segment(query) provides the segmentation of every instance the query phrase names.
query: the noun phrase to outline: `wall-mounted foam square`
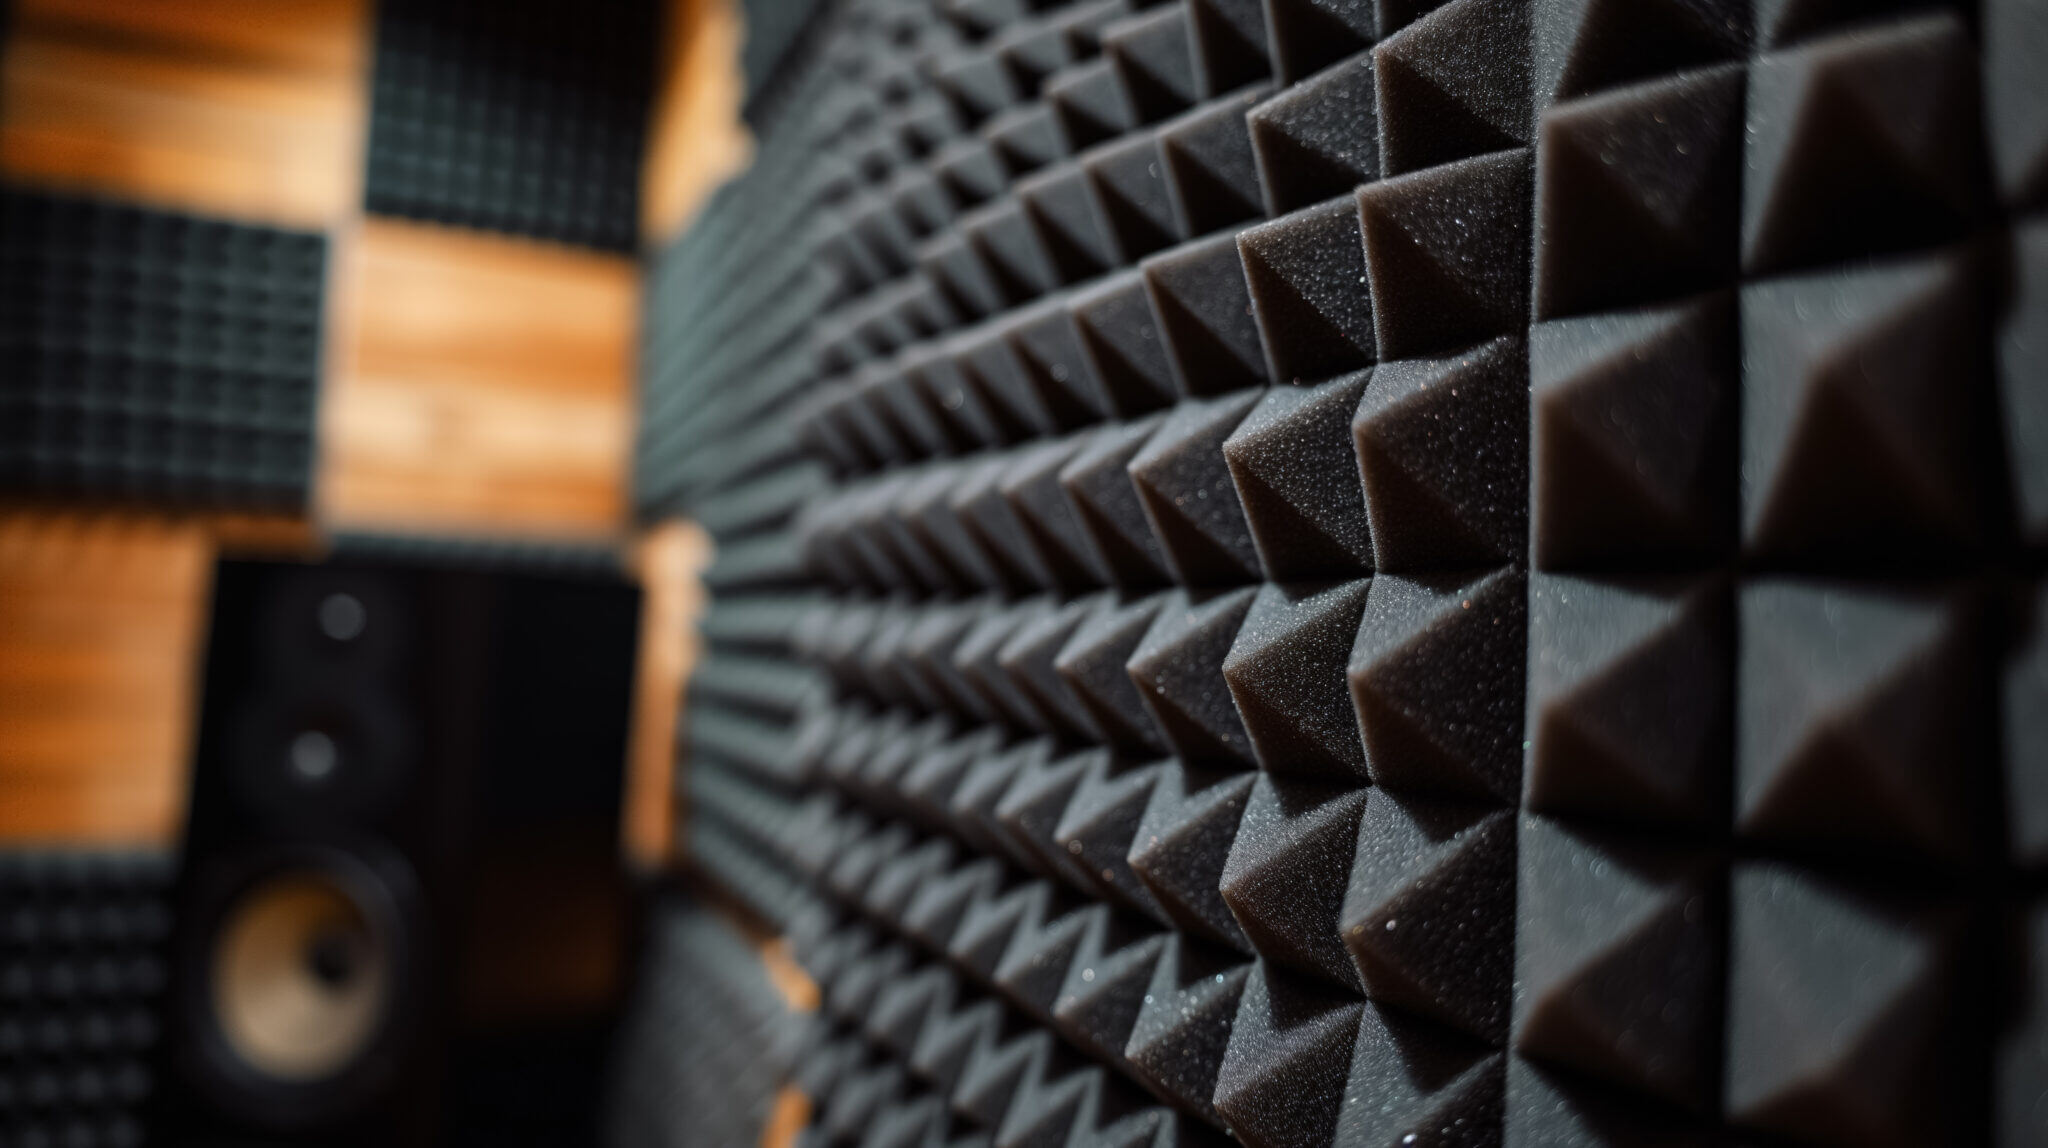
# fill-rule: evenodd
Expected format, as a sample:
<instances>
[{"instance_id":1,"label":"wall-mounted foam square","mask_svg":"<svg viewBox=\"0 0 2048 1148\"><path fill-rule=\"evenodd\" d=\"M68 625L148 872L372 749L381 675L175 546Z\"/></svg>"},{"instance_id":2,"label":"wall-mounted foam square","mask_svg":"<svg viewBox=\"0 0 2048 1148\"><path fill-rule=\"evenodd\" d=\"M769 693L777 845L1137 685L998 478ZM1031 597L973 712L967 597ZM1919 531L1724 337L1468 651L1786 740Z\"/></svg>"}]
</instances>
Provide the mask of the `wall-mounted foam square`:
<instances>
[{"instance_id":1,"label":"wall-mounted foam square","mask_svg":"<svg viewBox=\"0 0 2048 1148\"><path fill-rule=\"evenodd\" d=\"M15 492L183 507L292 512L304 509L310 493L326 276L326 241L317 234L257 228L67 196L0 190L0 289L6 296L1 356L0 483Z\"/></svg>"},{"instance_id":2,"label":"wall-mounted foam square","mask_svg":"<svg viewBox=\"0 0 2048 1148\"><path fill-rule=\"evenodd\" d=\"M0 1063L8 1064L5 1091L0 1094L0 1124L13 1142L139 1144L145 1141L149 1100L156 1088L157 1049L166 1023L166 964L172 925L169 897L174 865L162 854L105 850L33 850L15 846L0 854L0 896L7 906L0 941Z\"/></svg>"},{"instance_id":3,"label":"wall-mounted foam square","mask_svg":"<svg viewBox=\"0 0 2048 1148\"><path fill-rule=\"evenodd\" d=\"M476 3L469 0L392 0L378 4L364 200L368 211L616 250L631 250L637 245L639 170L654 76L659 10L651 3L623 2L570 11L547 3Z\"/></svg>"}]
</instances>

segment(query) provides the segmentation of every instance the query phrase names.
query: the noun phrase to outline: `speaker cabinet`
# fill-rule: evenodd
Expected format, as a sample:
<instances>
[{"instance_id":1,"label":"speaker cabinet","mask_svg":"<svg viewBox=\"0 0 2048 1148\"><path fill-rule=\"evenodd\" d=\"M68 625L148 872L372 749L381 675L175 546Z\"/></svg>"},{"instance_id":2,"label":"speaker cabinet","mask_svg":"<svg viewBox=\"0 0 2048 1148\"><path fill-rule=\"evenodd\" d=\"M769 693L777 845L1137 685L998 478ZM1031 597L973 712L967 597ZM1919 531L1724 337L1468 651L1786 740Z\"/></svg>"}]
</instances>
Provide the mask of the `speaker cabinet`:
<instances>
[{"instance_id":1,"label":"speaker cabinet","mask_svg":"<svg viewBox=\"0 0 2048 1148\"><path fill-rule=\"evenodd\" d=\"M172 953L170 1069L161 1119L173 1142L308 1144L576 1143L588 1140L632 922L617 840L639 610L638 591L619 580L338 561L317 565L227 561L218 566Z\"/></svg>"}]
</instances>

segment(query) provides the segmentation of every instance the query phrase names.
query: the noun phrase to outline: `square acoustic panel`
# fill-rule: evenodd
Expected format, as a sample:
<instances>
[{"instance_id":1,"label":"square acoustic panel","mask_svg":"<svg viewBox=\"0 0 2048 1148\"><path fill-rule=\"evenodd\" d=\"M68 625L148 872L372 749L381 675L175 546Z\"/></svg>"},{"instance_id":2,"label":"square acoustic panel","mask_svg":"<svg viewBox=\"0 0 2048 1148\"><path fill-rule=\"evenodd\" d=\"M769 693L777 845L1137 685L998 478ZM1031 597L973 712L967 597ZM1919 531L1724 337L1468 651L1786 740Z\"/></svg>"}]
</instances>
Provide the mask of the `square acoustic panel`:
<instances>
[{"instance_id":1,"label":"square acoustic panel","mask_svg":"<svg viewBox=\"0 0 2048 1148\"><path fill-rule=\"evenodd\" d=\"M480 3L461 0L391 0L378 6L365 202L371 212L615 250L632 250L637 238L639 174L657 49L657 8L646 0L578 6L534 2Z\"/></svg>"},{"instance_id":2,"label":"square acoustic panel","mask_svg":"<svg viewBox=\"0 0 2048 1148\"><path fill-rule=\"evenodd\" d=\"M319 373L326 240L318 234L240 225L86 199L0 189L0 489L16 493L238 510L293 511L308 501Z\"/></svg>"}]
</instances>

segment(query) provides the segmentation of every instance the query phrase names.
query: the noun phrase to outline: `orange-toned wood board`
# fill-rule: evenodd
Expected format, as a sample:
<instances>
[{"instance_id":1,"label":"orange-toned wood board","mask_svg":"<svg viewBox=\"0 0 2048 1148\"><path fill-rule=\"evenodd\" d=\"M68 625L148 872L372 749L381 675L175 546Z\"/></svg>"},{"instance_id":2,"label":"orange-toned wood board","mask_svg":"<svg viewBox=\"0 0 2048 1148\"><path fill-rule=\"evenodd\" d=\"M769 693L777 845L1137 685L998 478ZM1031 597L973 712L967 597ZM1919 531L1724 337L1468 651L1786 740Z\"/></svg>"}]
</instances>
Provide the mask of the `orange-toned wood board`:
<instances>
[{"instance_id":1,"label":"orange-toned wood board","mask_svg":"<svg viewBox=\"0 0 2048 1148\"><path fill-rule=\"evenodd\" d=\"M744 33L734 0L670 0L667 6L665 35L654 104L650 114L646 158L643 165L641 228L644 241L651 246L665 242L679 232L718 184L738 173L752 158L752 140L739 118L746 88L739 62Z\"/></svg>"},{"instance_id":2,"label":"orange-toned wood board","mask_svg":"<svg viewBox=\"0 0 2048 1148\"><path fill-rule=\"evenodd\" d=\"M334 345L322 405L316 499L321 520L335 529L423 531L522 537L612 538L624 528L631 438L637 269L632 260L502 236L384 220L369 220L337 236L329 336Z\"/></svg>"},{"instance_id":3,"label":"orange-toned wood board","mask_svg":"<svg viewBox=\"0 0 2048 1148\"><path fill-rule=\"evenodd\" d=\"M669 519L646 530L637 541L633 560L643 592L640 642L621 838L629 858L645 870L659 869L668 863L676 846L674 789L679 715L684 687L699 655L698 621L707 597L699 577L712 558L713 548L709 535L693 523Z\"/></svg>"},{"instance_id":4,"label":"orange-toned wood board","mask_svg":"<svg viewBox=\"0 0 2048 1148\"><path fill-rule=\"evenodd\" d=\"M173 841L183 814L185 773L198 659L215 543L203 521L131 514L0 509L0 840L149 846Z\"/></svg>"},{"instance_id":5,"label":"orange-toned wood board","mask_svg":"<svg viewBox=\"0 0 2048 1148\"><path fill-rule=\"evenodd\" d=\"M0 172L14 181L87 191L246 222L322 228L354 212L359 202L367 101L369 14L364 0L15 0L0 76Z\"/></svg>"}]
</instances>

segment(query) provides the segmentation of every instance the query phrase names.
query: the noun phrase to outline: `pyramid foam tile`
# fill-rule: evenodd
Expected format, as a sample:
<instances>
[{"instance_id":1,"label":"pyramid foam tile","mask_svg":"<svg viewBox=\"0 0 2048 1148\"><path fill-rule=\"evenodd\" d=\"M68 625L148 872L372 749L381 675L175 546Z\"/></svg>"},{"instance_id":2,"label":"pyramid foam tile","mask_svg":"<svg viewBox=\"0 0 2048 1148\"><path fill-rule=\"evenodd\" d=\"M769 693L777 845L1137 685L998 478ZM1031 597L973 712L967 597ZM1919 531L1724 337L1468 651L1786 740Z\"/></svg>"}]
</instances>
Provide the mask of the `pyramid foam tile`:
<instances>
[{"instance_id":1,"label":"pyramid foam tile","mask_svg":"<svg viewBox=\"0 0 2048 1148\"><path fill-rule=\"evenodd\" d=\"M1941 252L1915 259L1751 284L1742 291L1742 518L1746 549L1756 556L1790 564L1937 564L1982 542L1989 524L1986 379L1979 286L1967 254Z\"/></svg>"},{"instance_id":2,"label":"pyramid foam tile","mask_svg":"<svg viewBox=\"0 0 2048 1148\"><path fill-rule=\"evenodd\" d=\"M1260 82L1220 96L1160 126L1157 139L1175 223L1182 238L1202 236L1260 217L1263 190L1246 116L1272 89Z\"/></svg>"},{"instance_id":3,"label":"pyramid foam tile","mask_svg":"<svg viewBox=\"0 0 2048 1148\"><path fill-rule=\"evenodd\" d=\"M1954 14L1943 13L1893 25L1854 30L1761 57L1750 69L1742 265L1753 273L1826 263L1878 251L1908 249L1960 235L1980 216L1986 189L1976 61L1965 28Z\"/></svg>"},{"instance_id":4,"label":"pyramid foam tile","mask_svg":"<svg viewBox=\"0 0 2048 1148\"><path fill-rule=\"evenodd\" d=\"M1255 316L1235 236L1225 232L1152 257L1142 263L1142 274L1179 394L1189 397L1219 395L1263 384L1267 377L1261 328Z\"/></svg>"},{"instance_id":5,"label":"pyramid foam tile","mask_svg":"<svg viewBox=\"0 0 2048 1148\"><path fill-rule=\"evenodd\" d=\"M1361 485L1353 481L1358 465L1349 429L1370 375L1363 370L1312 388L1284 387L1271 389L1224 444L1224 454L1265 574L1273 582L1368 573L1373 555Z\"/></svg>"},{"instance_id":6,"label":"pyramid foam tile","mask_svg":"<svg viewBox=\"0 0 2048 1148\"><path fill-rule=\"evenodd\" d=\"M1514 1043L1521 1055L1705 1116L1716 1111L1725 930L1723 872L1714 854L1651 850L1629 841L1582 834L1541 818L1525 817L1520 832Z\"/></svg>"},{"instance_id":7,"label":"pyramid foam tile","mask_svg":"<svg viewBox=\"0 0 2048 1148\"><path fill-rule=\"evenodd\" d=\"M1523 328L1528 320L1529 284L1526 272L1531 159L1527 149L1516 149L1449 163L1360 187L1356 197L1379 357L1384 361L1449 351Z\"/></svg>"},{"instance_id":8,"label":"pyramid foam tile","mask_svg":"<svg viewBox=\"0 0 2048 1148\"><path fill-rule=\"evenodd\" d=\"M1347 195L1239 232L1236 241L1270 380L1276 384L1319 381L1372 364L1379 354L1365 254L1360 245L1358 208Z\"/></svg>"},{"instance_id":9,"label":"pyramid foam tile","mask_svg":"<svg viewBox=\"0 0 2048 1148\"><path fill-rule=\"evenodd\" d=\"M1257 580L1259 572L1257 554L1221 446L1261 398L1258 390L1210 399L1185 400L1177 404L1126 467L1144 511L1177 582L1190 586L1226 585Z\"/></svg>"},{"instance_id":10,"label":"pyramid foam tile","mask_svg":"<svg viewBox=\"0 0 2048 1148\"><path fill-rule=\"evenodd\" d=\"M1357 640L1371 579L1332 583L1267 584L1261 587L1221 667L1261 769L1272 773L1314 780L1355 783L1364 779L1367 761L1346 690L1346 663Z\"/></svg>"},{"instance_id":11,"label":"pyramid foam tile","mask_svg":"<svg viewBox=\"0 0 2048 1148\"><path fill-rule=\"evenodd\" d=\"M1372 55L1361 53L1337 63L1256 106L1247 117L1267 214L1275 217L1332 198L1379 177L1379 129Z\"/></svg>"},{"instance_id":12,"label":"pyramid foam tile","mask_svg":"<svg viewBox=\"0 0 2048 1148\"><path fill-rule=\"evenodd\" d=\"M1689 828L1709 833L1726 824L1732 752L1735 637L1731 595L1720 577L1603 580L1533 574L1528 591L1529 649L1524 804L1533 810L1583 821Z\"/></svg>"},{"instance_id":13,"label":"pyramid foam tile","mask_svg":"<svg viewBox=\"0 0 2048 1148\"><path fill-rule=\"evenodd\" d=\"M1361 988L1359 973L1341 938L1339 924L1367 797L1367 791L1278 778L1262 773L1252 790L1220 881L1222 895L1256 952L1264 959L1355 992Z\"/></svg>"},{"instance_id":14,"label":"pyramid foam tile","mask_svg":"<svg viewBox=\"0 0 2048 1148\"><path fill-rule=\"evenodd\" d=\"M1531 556L1535 566L1556 570L1684 568L1724 558L1734 545L1738 377L1736 312L1729 295L1716 294L1665 307L1537 324L1529 334L1531 409L1530 464Z\"/></svg>"},{"instance_id":15,"label":"pyramid foam tile","mask_svg":"<svg viewBox=\"0 0 2048 1148\"><path fill-rule=\"evenodd\" d=\"M1531 102L1529 5L1523 0L1453 0L1380 40L1373 48L1374 74L1378 92L1379 161L1386 175L1411 172L1457 160L1527 144L1531 138Z\"/></svg>"},{"instance_id":16,"label":"pyramid foam tile","mask_svg":"<svg viewBox=\"0 0 2048 1148\"><path fill-rule=\"evenodd\" d=\"M1822 583L1776 580L1747 583L1740 592L1736 752L1736 823L1745 834L1815 849L1874 850L1965 863L1984 849L1990 686L1984 674L1979 597L1967 586L1889 591Z\"/></svg>"},{"instance_id":17,"label":"pyramid foam tile","mask_svg":"<svg viewBox=\"0 0 2048 1148\"><path fill-rule=\"evenodd\" d=\"M1732 876L1724 1105L1731 1123L1819 1144L1914 1145L1965 1131L1957 1117L1969 1067L1948 1044L1972 1012L1956 961L1959 923L1949 911L1883 903L1777 866L1741 865Z\"/></svg>"},{"instance_id":18,"label":"pyramid foam tile","mask_svg":"<svg viewBox=\"0 0 2048 1148\"><path fill-rule=\"evenodd\" d=\"M1187 936L1216 941L1248 954L1251 945L1220 894L1220 881L1256 778L1252 773L1201 767L1170 760L1163 764L1131 841L1126 859L1133 874L1142 881L1177 930Z\"/></svg>"},{"instance_id":19,"label":"pyramid foam tile","mask_svg":"<svg viewBox=\"0 0 2048 1148\"><path fill-rule=\"evenodd\" d=\"M1377 785L1399 792L1513 802L1520 788L1525 597L1523 574L1513 567L1480 574L1376 575L1372 580L1349 660L1348 680L1371 779Z\"/></svg>"},{"instance_id":20,"label":"pyramid foam tile","mask_svg":"<svg viewBox=\"0 0 2048 1148\"><path fill-rule=\"evenodd\" d=\"M1172 591L1126 665L1127 671L1160 736L1176 755L1191 764L1244 768L1254 763L1251 744L1222 673L1222 666L1258 592L1252 587L1226 591Z\"/></svg>"},{"instance_id":21,"label":"pyramid foam tile","mask_svg":"<svg viewBox=\"0 0 2048 1148\"><path fill-rule=\"evenodd\" d=\"M1515 938L1516 850L1514 816L1506 809L1412 800L1378 790L1370 792L1359 828L1357 852L1339 923L1342 939L1358 969L1365 993L1373 1000L1447 1025L1495 1047L1505 1043Z\"/></svg>"},{"instance_id":22,"label":"pyramid foam tile","mask_svg":"<svg viewBox=\"0 0 2048 1148\"><path fill-rule=\"evenodd\" d=\"M1737 265L1743 131L1744 70L1736 64L1669 77L1554 106L1541 115L1537 145L1534 310L1539 318L1567 315L1717 287L1733 282Z\"/></svg>"},{"instance_id":23,"label":"pyramid foam tile","mask_svg":"<svg viewBox=\"0 0 2048 1148\"><path fill-rule=\"evenodd\" d=\"M1352 429L1376 571L1399 572L1461 567L1516 560L1525 555L1528 505L1526 482L1528 377L1526 348L1521 338L1504 336L1458 355L1384 363L1374 370L1354 416Z\"/></svg>"}]
</instances>

